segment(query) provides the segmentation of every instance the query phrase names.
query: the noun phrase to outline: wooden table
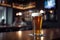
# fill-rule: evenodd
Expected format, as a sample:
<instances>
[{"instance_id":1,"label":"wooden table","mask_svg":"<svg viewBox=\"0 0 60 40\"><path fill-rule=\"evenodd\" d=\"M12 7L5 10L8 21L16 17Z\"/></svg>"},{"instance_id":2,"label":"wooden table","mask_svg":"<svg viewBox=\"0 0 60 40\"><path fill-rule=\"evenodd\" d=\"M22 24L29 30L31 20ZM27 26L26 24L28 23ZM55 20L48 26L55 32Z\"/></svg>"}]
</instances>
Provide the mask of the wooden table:
<instances>
[{"instance_id":1,"label":"wooden table","mask_svg":"<svg viewBox=\"0 0 60 40\"><path fill-rule=\"evenodd\" d=\"M33 40L33 37L28 35L32 33L32 30L27 30L25 31L20 31L12 32L8 32L0 33L0 40ZM58 38L60 38L60 29L56 28L58 29L55 28L51 29L44 29L40 32L43 32L41 33L47 36L41 38L41 40L50 40Z\"/></svg>"}]
</instances>

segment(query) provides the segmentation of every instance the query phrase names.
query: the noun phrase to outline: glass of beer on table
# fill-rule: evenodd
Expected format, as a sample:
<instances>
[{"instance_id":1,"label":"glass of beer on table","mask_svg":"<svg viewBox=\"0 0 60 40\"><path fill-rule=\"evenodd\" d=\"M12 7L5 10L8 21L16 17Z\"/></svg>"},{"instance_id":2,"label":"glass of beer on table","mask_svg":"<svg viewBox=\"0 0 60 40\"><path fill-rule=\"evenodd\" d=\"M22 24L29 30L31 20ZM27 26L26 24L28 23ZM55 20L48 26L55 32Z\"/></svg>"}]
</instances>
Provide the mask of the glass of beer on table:
<instances>
[{"instance_id":1,"label":"glass of beer on table","mask_svg":"<svg viewBox=\"0 0 60 40\"><path fill-rule=\"evenodd\" d=\"M41 32L42 28L42 22L43 20L42 13L32 13L31 17L32 15L32 19L33 29L33 35L35 36L35 40L40 40L40 36L42 36Z\"/></svg>"}]
</instances>

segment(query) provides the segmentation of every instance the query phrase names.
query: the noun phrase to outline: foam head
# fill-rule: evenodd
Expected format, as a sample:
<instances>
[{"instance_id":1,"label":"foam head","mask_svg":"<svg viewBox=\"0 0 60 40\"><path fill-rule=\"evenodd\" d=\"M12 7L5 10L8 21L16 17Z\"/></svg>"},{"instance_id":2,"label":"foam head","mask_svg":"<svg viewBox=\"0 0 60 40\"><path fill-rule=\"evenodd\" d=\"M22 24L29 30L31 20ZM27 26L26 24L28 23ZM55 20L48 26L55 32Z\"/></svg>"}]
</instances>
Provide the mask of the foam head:
<instances>
[{"instance_id":1,"label":"foam head","mask_svg":"<svg viewBox=\"0 0 60 40\"><path fill-rule=\"evenodd\" d=\"M42 13L32 13L31 17L32 16L33 17L38 16L42 16Z\"/></svg>"},{"instance_id":2,"label":"foam head","mask_svg":"<svg viewBox=\"0 0 60 40\"><path fill-rule=\"evenodd\" d=\"M39 16L41 15L38 13L32 13L31 17L32 15L32 17Z\"/></svg>"}]
</instances>

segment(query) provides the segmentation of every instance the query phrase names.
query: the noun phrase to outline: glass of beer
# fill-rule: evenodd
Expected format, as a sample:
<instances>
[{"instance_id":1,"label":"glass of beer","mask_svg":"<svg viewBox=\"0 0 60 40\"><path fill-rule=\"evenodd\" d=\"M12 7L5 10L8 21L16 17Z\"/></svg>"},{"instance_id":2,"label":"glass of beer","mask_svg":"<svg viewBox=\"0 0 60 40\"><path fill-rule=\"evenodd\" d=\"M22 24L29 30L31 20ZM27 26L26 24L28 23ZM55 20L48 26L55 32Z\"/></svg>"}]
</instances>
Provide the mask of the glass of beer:
<instances>
[{"instance_id":1,"label":"glass of beer","mask_svg":"<svg viewBox=\"0 0 60 40\"><path fill-rule=\"evenodd\" d=\"M43 19L42 14L36 13L32 13L32 16L33 20L32 18L33 29L33 33L35 36L35 40L40 40L40 36L43 36L41 35L42 23Z\"/></svg>"}]
</instances>

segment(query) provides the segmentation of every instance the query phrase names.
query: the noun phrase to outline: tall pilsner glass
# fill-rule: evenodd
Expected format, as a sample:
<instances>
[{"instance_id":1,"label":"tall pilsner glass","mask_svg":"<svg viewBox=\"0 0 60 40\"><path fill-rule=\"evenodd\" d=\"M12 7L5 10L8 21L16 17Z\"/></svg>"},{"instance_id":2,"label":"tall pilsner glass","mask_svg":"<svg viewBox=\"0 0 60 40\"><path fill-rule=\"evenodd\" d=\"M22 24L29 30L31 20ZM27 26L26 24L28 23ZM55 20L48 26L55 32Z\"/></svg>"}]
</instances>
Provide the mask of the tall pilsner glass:
<instances>
[{"instance_id":1,"label":"tall pilsner glass","mask_svg":"<svg viewBox=\"0 0 60 40\"><path fill-rule=\"evenodd\" d=\"M41 33L42 25L42 21L43 17L42 19L42 14L37 13L33 13L32 15L33 21L32 19L33 25L33 33L35 36L35 40L40 40Z\"/></svg>"}]
</instances>

